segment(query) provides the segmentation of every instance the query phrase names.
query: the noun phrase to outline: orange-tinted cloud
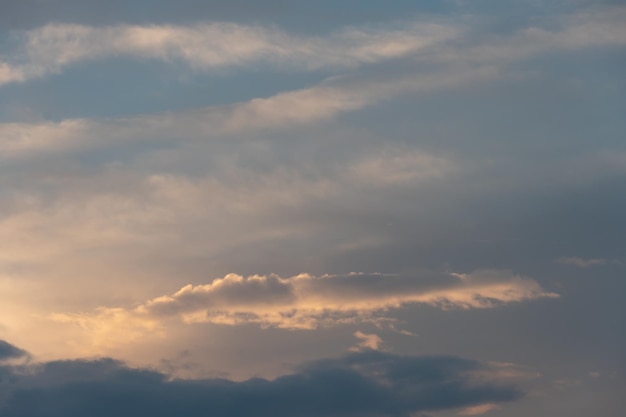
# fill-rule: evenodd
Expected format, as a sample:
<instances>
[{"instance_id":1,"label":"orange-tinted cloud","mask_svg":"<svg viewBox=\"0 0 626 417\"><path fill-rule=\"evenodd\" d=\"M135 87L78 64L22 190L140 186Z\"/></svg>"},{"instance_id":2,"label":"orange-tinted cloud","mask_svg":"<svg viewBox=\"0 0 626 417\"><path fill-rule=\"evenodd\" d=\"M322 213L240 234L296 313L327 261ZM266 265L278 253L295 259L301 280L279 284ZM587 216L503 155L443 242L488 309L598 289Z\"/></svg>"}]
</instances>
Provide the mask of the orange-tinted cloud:
<instances>
[{"instance_id":1,"label":"orange-tinted cloud","mask_svg":"<svg viewBox=\"0 0 626 417\"><path fill-rule=\"evenodd\" d=\"M383 322L390 319L390 310L418 304L424 304L446 309L492 308L501 305L541 298L551 298L559 296L546 291L532 279L514 275L507 271L484 270L469 274L425 273L410 275L395 275L354 273L343 275L328 275L318 276L302 274L286 278L275 275L245 277L232 273L204 285L187 285L173 294L157 297L133 308L102 308L95 313L75 314L54 314L53 319L77 323L91 330L117 328L108 324L113 317L116 323L126 316L136 331L151 331L172 320L188 323L206 323L237 325L253 323L261 326L289 329L309 329L358 322ZM108 333L106 339L110 342L116 338Z\"/></svg>"}]
</instances>

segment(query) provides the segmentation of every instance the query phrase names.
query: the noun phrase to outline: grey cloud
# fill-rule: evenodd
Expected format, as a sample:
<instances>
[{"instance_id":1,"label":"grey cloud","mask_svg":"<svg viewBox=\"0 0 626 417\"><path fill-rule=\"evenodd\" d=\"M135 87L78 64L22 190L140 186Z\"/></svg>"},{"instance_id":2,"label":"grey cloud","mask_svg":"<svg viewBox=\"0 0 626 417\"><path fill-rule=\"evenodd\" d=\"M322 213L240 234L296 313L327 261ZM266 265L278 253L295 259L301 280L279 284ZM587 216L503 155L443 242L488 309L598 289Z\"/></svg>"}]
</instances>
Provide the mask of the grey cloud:
<instances>
[{"instance_id":1,"label":"grey cloud","mask_svg":"<svg viewBox=\"0 0 626 417\"><path fill-rule=\"evenodd\" d=\"M295 417L324 416L393 416L404 417L419 412L452 409L490 403L505 403L523 398L523 392L498 373L497 367L462 358L444 356L426 357L403 356L373 351L364 351L336 359L321 360L303 365L293 373L272 380L254 379L238 382L224 379L172 380L165 375L152 370L131 368L113 359L58 361L34 365L24 372L25 368L4 368L3 373L10 377L1 381L3 395L0 401L0 414L9 417L27 416L58 417L90 416L94 417L115 415L121 417L141 415L164 416L176 415L181 417L202 415L221 416Z\"/></svg>"},{"instance_id":2,"label":"grey cloud","mask_svg":"<svg viewBox=\"0 0 626 417\"><path fill-rule=\"evenodd\" d=\"M587 268L595 266L600 266L605 265L611 262L610 260L597 258L587 259L575 257L562 257L557 259L557 262L562 264L567 265L573 266L581 268Z\"/></svg>"},{"instance_id":3,"label":"grey cloud","mask_svg":"<svg viewBox=\"0 0 626 417\"><path fill-rule=\"evenodd\" d=\"M0 340L0 361L11 359L23 358L28 356L28 352L25 351L5 341Z\"/></svg>"}]
</instances>

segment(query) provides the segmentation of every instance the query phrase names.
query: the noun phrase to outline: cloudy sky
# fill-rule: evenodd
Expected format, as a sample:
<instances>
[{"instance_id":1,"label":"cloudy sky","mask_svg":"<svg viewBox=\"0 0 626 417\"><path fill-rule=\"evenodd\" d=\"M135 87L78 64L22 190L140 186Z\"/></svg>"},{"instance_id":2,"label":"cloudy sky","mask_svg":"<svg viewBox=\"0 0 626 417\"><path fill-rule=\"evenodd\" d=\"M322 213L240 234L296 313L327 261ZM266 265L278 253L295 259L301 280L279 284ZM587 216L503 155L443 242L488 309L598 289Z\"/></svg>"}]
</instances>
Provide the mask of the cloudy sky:
<instances>
[{"instance_id":1,"label":"cloudy sky","mask_svg":"<svg viewBox=\"0 0 626 417\"><path fill-rule=\"evenodd\" d=\"M492 416L619 417L626 407L626 119L626 5L619 0L398 0L382 1L192 0L0 0L0 415L33 417L126 416L411 417Z\"/></svg>"}]
</instances>

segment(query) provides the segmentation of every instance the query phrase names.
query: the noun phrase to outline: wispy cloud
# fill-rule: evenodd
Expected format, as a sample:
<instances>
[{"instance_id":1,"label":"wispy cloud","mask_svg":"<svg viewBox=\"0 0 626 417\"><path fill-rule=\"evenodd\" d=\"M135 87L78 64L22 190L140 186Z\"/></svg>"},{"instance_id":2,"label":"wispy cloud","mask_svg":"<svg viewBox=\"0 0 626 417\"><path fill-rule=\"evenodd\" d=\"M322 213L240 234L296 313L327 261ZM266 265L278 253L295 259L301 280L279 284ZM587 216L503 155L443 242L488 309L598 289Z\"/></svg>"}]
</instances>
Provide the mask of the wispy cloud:
<instances>
[{"instance_id":1,"label":"wispy cloud","mask_svg":"<svg viewBox=\"0 0 626 417\"><path fill-rule=\"evenodd\" d=\"M195 176L168 174L166 170L181 164L176 160L155 172L153 166L142 172L141 167L121 167L116 165L92 172L83 169L80 176L48 173L44 176L29 179L27 186L0 180L4 187L15 191L3 200L4 214L0 221L0 239L11 244L5 246L0 254L0 262L47 264L56 260L73 258L75 253L87 249L95 256L113 251L118 254L160 252L158 256L175 254L182 250L187 256L202 253L206 256L240 243L279 237L295 236L309 230L309 226L273 216L318 204L328 204L338 199L344 200L348 190L363 192L409 186L414 188L455 175L462 165L454 159L414 149L386 147L382 149L375 148L342 158L339 162L322 165L300 166L270 159L268 168L261 172L244 164L232 165L219 160L223 155L242 154L245 144L229 144L226 151L213 157L205 148L200 148L203 168L211 164L211 170ZM198 227L211 229L211 233L197 234ZM41 194L42 188L52 192L48 197ZM184 247L179 244L181 238L189 241ZM188 240L194 234L198 239ZM182 153L188 158L189 150Z\"/></svg>"},{"instance_id":2,"label":"wispy cloud","mask_svg":"<svg viewBox=\"0 0 626 417\"><path fill-rule=\"evenodd\" d=\"M159 25L136 26L128 25L97 27L72 24L52 24L33 30L14 34L15 49L0 57L0 84L21 82L59 72L77 62L123 56L167 62L182 62L197 71L228 67L240 67L261 63L272 67L309 70L350 68L397 58L409 57L431 62L477 63L501 64L552 50L565 50L601 46L622 45L626 44L626 31L622 25L626 12L623 7L612 7L555 18L548 27L531 27L509 35L474 39L461 22L437 23L413 22L384 28L348 27L327 36L303 36L285 32L275 27L248 26L231 23L208 23L191 26Z\"/></svg>"},{"instance_id":3,"label":"wispy cloud","mask_svg":"<svg viewBox=\"0 0 626 417\"><path fill-rule=\"evenodd\" d=\"M455 68L437 73L409 74L393 78L379 77L363 80L352 80L348 77L340 80L331 80L309 88L281 93L267 98L259 98L231 105L114 119L69 119L58 122L26 123L0 123L0 158L13 158L72 150L105 146L109 148L139 141L158 142L161 138L175 139L179 142L215 139L233 134L303 125L330 119L344 113L355 111L393 97L409 93L449 88L494 77L498 73L495 67L478 67L474 68ZM380 169L375 163L361 169ZM400 165L406 165L406 161L399 158Z\"/></svg>"},{"instance_id":4,"label":"wispy cloud","mask_svg":"<svg viewBox=\"0 0 626 417\"><path fill-rule=\"evenodd\" d=\"M619 262L620 261L597 258L589 258L589 259L574 257L562 257L557 259L557 262L561 264L568 265L580 268L587 268L595 266L601 266L613 263Z\"/></svg>"},{"instance_id":5,"label":"wispy cloud","mask_svg":"<svg viewBox=\"0 0 626 417\"><path fill-rule=\"evenodd\" d=\"M356 346L353 347L349 350L356 352L369 349L372 350L379 350L383 342L382 338L375 334L369 334L358 331L353 334L359 341Z\"/></svg>"},{"instance_id":6,"label":"wispy cloud","mask_svg":"<svg viewBox=\"0 0 626 417\"><path fill-rule=\"evenodd\" d=\"M0 59L0 82L21 81L59 71L65 66L80 60L119 55L127 55L166 60L182 60L199 69L243 64L260 60L281 64L297 63L301 66L353 65L423 52L419 59L438 64L433 68L414 68L392 77L378 76L357 77L352 75L329 79L317 85L229 105L114 119L66 119L59 122L21 123L0 123L0 156L5 158L28 154L124 143L140 140L207 138L257 130L284 128L328 120L404 94L448 88L497 77L512 60L524 59L533 54L550 51L626 44L626 30L621 23L626 15L626 9L620 7L593 13L579 14L561 18L551 29L531 27L512 35L459 41L455 44L443 44L460 33L451 26L414 23L403 29L385 30L348 29L327 38L298 39L277 30L216 23L189 28L174 26L127 26L100 28L72 25L52 25L23 34L23 49Z\"/></svg>"},{"instance_id":7,"label":"wispy cloud","mask_svg":"<svg viewBox=\"0 0 626 417\"><path fill-rule=\"evenodd\" d=\"M475 406L468 407L458 413L461 415L468 416L481 415L499 408L499 406L495 404L487 403L488 404L483 404Z\"/></svg>"},{"instance_id":8,"label":"wispy cloud","mask_svg":"<svg viewBox=\"0 0 626 417\"><path fill-rule=\"evenodd\" d=\"M463 43L463 48L456 45L445 45L424 55L422 58L433 61L498 63L502 65L525 59L535 55L543 54L549 51L572 51L586 48L619 46L626 44L626 30L622 23L626 17L626 7L603 7L595 10L554 17L546 21L541 25L527 27L506 35L489 37L478 42L474 42L471 38Z\"/></svg>"},{"instance_id":9,"label":"wispy cloud","mask_svg":"<svg viewBox=\"0 0 626 417\"><path fill-rule=\"evenodd\" d=\"M231 23L211 23L186 26L163 25L94 27L71 24L51 24L29 32L16 34L19 49L0 61L0 84L23 81L61 71L64 67L80 61L119 56L128 56L136 58L185 63L195 70L202 71L214 68L241 66L259 62L273 66L314 70L325 68L346 68L406 56L431 45L454 37L458 32L453 28L439 24L414 22L402 27L376 30L368 28L348 28L324 37L305 37L287 33L278 29L256 26L247 26Z\"/></svg>"}]
</instances>

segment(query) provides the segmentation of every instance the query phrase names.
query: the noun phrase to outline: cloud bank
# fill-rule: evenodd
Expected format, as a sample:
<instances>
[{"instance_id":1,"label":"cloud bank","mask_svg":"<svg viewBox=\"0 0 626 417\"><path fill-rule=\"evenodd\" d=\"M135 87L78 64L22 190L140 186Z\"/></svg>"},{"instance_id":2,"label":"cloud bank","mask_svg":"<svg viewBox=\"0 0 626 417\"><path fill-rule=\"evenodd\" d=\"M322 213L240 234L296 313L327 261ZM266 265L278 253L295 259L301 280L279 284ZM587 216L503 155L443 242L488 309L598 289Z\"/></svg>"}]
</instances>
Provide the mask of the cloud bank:
<instances>
[{"instance_id":1,"label":"cloud bank","mask_svg":"<svg viewBox=\"0 0 626 417\"><path fill-rule=\"evenodd\" d=\"M202 415L221 416L289 417L330 416L338 417L367 416L390 416L405 417L418 412L475 407L485 404L500 404L517 400L524 395L509 377L504 379L496 366L450 356L421 357L417 356L403 356L369 350L334 359L319 360L300 367L293 373L270 380L256 378L239 382L223 379L203 379L199 380L169 379L167 375L152 370L132 368L112 359L59 361L29 365L0 367L0 413L4 416L44 416L48 417L109 416L113 415L121 417L141 415L162 416L176 415L181 417Z\"/></svg>"},{"instance_id":2,"label":"cloud bank","mask_svg":"<svg viewBox=\"0 0 626 417\"><path fill-rule=\"evenodd\" d=\"M0 362L11 359L15 359L27 357L29 353L3 340L0 340Z\"/></svg>"}]
</instances>

